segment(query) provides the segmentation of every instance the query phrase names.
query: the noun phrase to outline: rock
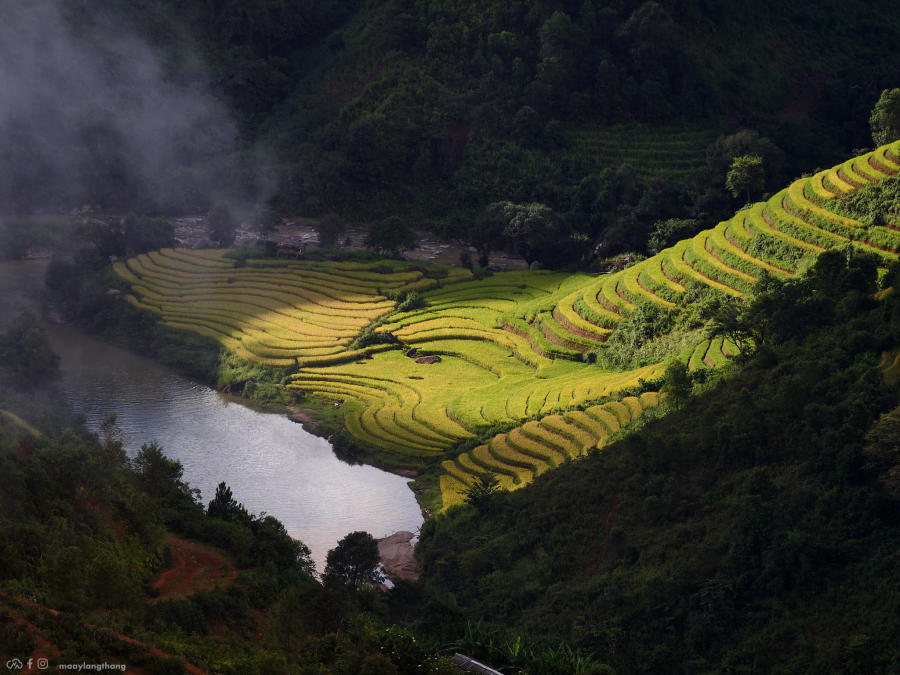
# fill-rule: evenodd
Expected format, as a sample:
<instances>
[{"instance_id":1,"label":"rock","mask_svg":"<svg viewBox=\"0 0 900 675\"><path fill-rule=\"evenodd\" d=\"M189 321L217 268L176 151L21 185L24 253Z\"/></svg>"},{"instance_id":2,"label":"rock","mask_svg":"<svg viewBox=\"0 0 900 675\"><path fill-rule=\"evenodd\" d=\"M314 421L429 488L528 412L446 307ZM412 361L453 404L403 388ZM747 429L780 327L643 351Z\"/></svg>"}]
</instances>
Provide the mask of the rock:
<instances>
[{"instance_id":1,"label":"rock","mask_svg":"<svg viewBox=\"0 0 900 675\"><path fill-rule=\"evenodd\" d=\"M421 356L414 359L416 363L423 364L433 364L441 361L441 357L437 355L429 355L427 356Z\"/></svg>"},{"instance_id":2,"label":"rock","mask_svg":"<svg viewBox=\"0 0 900 675\"><path fill-rule=\"evenodd\" d=\"M400 531L386 537L377 540L380 558L385 569L390 577L397 579L417 580L421 573L418 567L413 553L414 549L411 541L415 535L408 531Z\"/></svg>"}]
</instances>

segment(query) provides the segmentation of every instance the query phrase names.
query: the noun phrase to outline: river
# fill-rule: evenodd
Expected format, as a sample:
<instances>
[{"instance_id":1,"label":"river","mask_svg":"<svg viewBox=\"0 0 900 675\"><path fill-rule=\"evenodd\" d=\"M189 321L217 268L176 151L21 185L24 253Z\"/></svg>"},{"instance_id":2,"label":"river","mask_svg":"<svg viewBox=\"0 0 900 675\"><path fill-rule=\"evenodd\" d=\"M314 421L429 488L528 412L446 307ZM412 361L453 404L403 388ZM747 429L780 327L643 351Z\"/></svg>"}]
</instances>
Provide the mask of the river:
<instances>
[{"instance_id":1,"label":"river","mask_svg":"<svg viewBox=\"0 0 900 675\"><path fill-rule=\"evenodd\" d=\"M364 529L379 538L399 530L416 531L423 519L407 479L366 465L350 465L337 458L330 444L284 416L256 411L186 378L149 359L99 341L67 325L46 324L52 344L61 358L62 388L69 404L84 417L89 428L96 431L106 414L114 411L126 436L126 449L132 457L143 443L156 440L170 457L183 463L185 480L201 491L205 504L211 499L220 480L227 482L237 500L253 513L265 512L281 520L291 535L309 546L318 569L323 570L326 553L348 532ZM0 263L0 321L14 315L18 306L35 307L46 263L38 261Z\"/></svg>"}]
</instances>

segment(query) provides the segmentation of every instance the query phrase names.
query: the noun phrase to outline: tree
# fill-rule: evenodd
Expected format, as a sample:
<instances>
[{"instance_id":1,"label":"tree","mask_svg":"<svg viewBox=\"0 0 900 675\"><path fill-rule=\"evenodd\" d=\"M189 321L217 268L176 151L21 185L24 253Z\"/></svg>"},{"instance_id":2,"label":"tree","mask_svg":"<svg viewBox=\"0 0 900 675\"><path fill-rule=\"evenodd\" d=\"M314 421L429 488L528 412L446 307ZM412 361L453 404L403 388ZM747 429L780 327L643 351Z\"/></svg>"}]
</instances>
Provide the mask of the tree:
<instances>
[{"instance_id":1,"label":"tree","mask_svg":"<svg viewBox=\"0 0 900 675\"><path fill-rule=\"evenodd\" d=\"M124 248L130 255L173 246L175 242L175 234L174 225L170 220L163 218L154 218L129 215L124 219L123 225Z\"/></svg>"},{"instance_id":2,"label":"tree","mask_svg":"<svg viewBox=\"0 0 900 675\"><path fill-rule=\"evenodd\" d=\"M54 352L45 333L34 316L27 312L23 312L0 338L0 361L6 374L10 377L15 386L29 388L42 384L58 375L59 356Z\"/></svg>"},{"instance_id":3,"label":"tree","mask_svg":"<svg viewBox=\"0 0 900 675\"><path fill-rule=\"evenodd\" d=\"M369 248L376 250L379 254L386 256L396 256L407 250L416 249L415 233L404 220L396 216L391 216L372 225L365 239L365 245Z\"/></svg>"},{"instance_id":4,"label":"tree","mask_svg":"<svg viewBox=\"0 0 900 675\"><path fill-rule=\"evenodd\" d=\"M347 222L334 213L329 213L318 220L315 226L318 236L318 240L320 248L333 248L340 245L347 232Z\"/></svg>"},{"instance_id":5,"label":"tree","mask_svg":"<svg viewBox=\"0 0 900 675\"><path fill-rule=\"evenodd\" d=\"M745 155L734 158L726 176L725 186L735 198L742 192L746 192L746 200L749 204L751 198L751 191L762 191L765 185L765 175L763 159L760 155Z\"/></svg>"},{"instance_id":6,"label":"tree","mask_svg":"<svg viewBox=\"0 0 900 675\"><path fill-rule=\"evenodd\" d=\"M879 99L873 109L869 120L873 141L876 146L883 145L900 138L900 88L883 90Z\"/></svg>"},{"instance_id":7,"label":"tree","mask_svg":"<svg viewBox=\"0 0 900 675\"><path fill-rule=\"evenodd\" d=\"M168 459L161 448L155 441L141 446L140 450L132 462L141 489L152 497L160 499L166 506L192 508L199 505L200 494L198 489L192 488L183 480L183 466L179 461Z\"/></svg>"},{"instance_id":8,"label":"tree","mask_svg":"<svg viewBox=\"0 0 900 675\"><path fill-rule=\"evenodd\" d=\"M528 263L538 260L545 262L554 262L561 249L571 242L570 233L550 207L539 203L517 204L507 201L491 203L480 216L477 227L472 230L470 234L472 244L482 252L498 247L501 242L512 245L520 256Z\"/></svg>"},{"instance_id":9,"label":"tree","mask_svg":"<svg viewBox=\"0 0 900 675\"><path fill-rule=\"evenodd\" d=\"M232 491L225 482L220 482L216 490L215 496L210 502L207 508L207 516L217 518L227 521L234 521L245 522L249 520L249 515L244 506L236 501L233 497Z\"/></svg>"},{"instance_id":10,"label":"tree","mask_svg":"<svg viewBox=\"0 0 900 675\"><path fill-rule=\"evenodd\" d=\"M477 251L479 255L478 260L480 266L484 268L488 266L491 251L502 248L504 244L503 232L505 224L503 202L489 204L474 221L468 231L469 242Z\"/></svg>"},{"instance_id":11,"label":"tree","mask_svg":"<svg viewBox=\"0 0 900 675\"><path fill-rule=\"evenodd\" d=\"M123 464L128 460L124 448L126 440L126 435L117 422L117 414L114 412L108 412L100 426L98 434L103 448L106 452L109 458L119 464Z\"/></svg>"},{"instance_id":12,"label":"tree","mask_svg":"<svg viewBox=\"0 0 900 675\"><path fill-rule=\"evenodd\" d=\"M735 345L743 357L752 353L756 343L751 327L746 320L738 301L728 301L719 305L713 317L708 337L722 336Z\"/></svg>"},{"instance_id":13,"label":"tree","mask_svg":"<svg viewBox=\"0 0 900 675\"><path fill-rule=\"evenodd\" d=\"M494 473L490 472L484 472L477 475L475 480L465 490L460 493L464 495L465 503L473 506L480 511L486 511L493 501L494 497L500 490L500 483Z\"/></svg>"},{"instance_id":14,"label":"tree","mask_svg":"<svg viewBox=\"0 0 900 675\"><path fill-rule=\"evenodd\" d=\"M900 406L882 415L872 426L866 436L866 445L864 451L866 462L866 467L876 475L884 490L886 496L895 501L900 501Z\"/></svg>"},{"instance_id":15,"label":"tree","mask_svg":"<svg viewBox=\"0 0 900 675\"><path fill-rule=\"evenodd\" d=\"M219 247L228 247L234 242L236 234L237 224L233 215L228 207L222 204L218 204L209 211L207 224L209 237L212 243Z\"/></svg>"},{"instance_id":16,"label":"tree","mask_svg":"<svg viewBox=\"0 0 900 675\"><path fill-rule=\"evenodd\" d=\"M768 180L781 180L780 173L785 162L785 152L768 138L760 135L758 131L750 129L742 129L735 133L727 136L720 136L706 148L706 162L711 181L723 185L729 168L736 157L751 155L757 155L763 158Z\"/></svg>"},{"instance_id":17,"label":"tree","mask_svg":"<svg viewBox=\"0 0 900 675\"><path fill-rule=\"evenodd\" d=\"M363 531L356 531L350 533L338 542L337 547L329 551L326 558L326 565L324 576L326 580L340 579L357 589L366 584L380 583L384 581L384 577L380 569L380 556L376 540L371 534Z\"/></svg>"},{"instance_id":18,"label":"tree","mask_svg":"<svg viewBox=\"0 0 900 675\"><path fill-rule=\"evenodd\" d=\"M647 249L650 254L656 254L683 239L691 237L704 228L697 219L684 219L670 218L665 220L657 220L653 225L647 243Z\"/></svg>"},{"instance_id":19,"label":"tree","mask_svg":"<svg viewBox=\"0 0 900 675\"><path fill-rule=\"evenodd\" d=\"M682 360L674 359L667 365L664 376L664 382L662 390L668 397L672 405L676 408L681 408L687 401L690 397L692 392L692 381L686 365Z\"/></svg>"}]
</instances>

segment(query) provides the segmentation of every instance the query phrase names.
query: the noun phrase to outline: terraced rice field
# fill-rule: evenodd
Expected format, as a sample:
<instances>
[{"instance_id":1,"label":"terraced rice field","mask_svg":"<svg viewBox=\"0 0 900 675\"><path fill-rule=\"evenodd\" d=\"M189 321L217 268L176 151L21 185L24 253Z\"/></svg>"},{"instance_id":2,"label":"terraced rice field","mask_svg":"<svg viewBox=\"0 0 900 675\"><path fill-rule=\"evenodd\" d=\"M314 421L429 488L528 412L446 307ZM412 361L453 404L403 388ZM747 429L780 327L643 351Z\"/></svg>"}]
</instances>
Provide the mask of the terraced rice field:
<instances>
[{"instance_id":1,"label":"terraced rice field","mask_svg":"<svg viewBox=\"0 0 900 675\"><path fill-rule=\"evenodd\" d=\"M672 307L692 284L703 284L731 297L745 296L762 273L791 279L827 248L849 246L894 260L900 247L900 229L868 226L835 212L835 200L841 195L900 171L900 141L797 181L768 200L736 213L733 218L621 271L599 277L549 272L510 272L475 281L467 270L422 268L396 261L377 263L321 263L306 261L249 260L239 268L219 251L163 250L116 263L115 270L131 286L126 301L160 316L167 325L208 336L247 360L291 369L289 388L342 405L347 432L361 445L379 450L387 465L423 467L443 461L440 482L445 506L459 500L457 492L480 470L494 471L505 488L514 490L550 468L585 454L649 406L645 399L594 405L663 373L663 363L623 372L605 371L584 361L584 353L599 349L618 324L641 306ZM737 352L734 345L718 339L689 346L682 355L691 369L716 368ZM522 425L450 461L446 453L466 439L480 437L495 424ZM419 290L424 306L400 313L388 293ZM349 345L368 325L394 341L353 350Z\"/></svg>"},{"instance_id":2,"label":"terraced rice field","mask_svg":"<svg viewBox=\"0 0 900 675\"><path fill-rule=\"evenodd\" d=\"M649 129L640 125L619 125L614 127L594 128L583 128L570 131L567 135L570 143L582 153L592 156L599 166L615 168L625 163L639 176L648 176L676 177L706 166L706 147L715 139L716 133L707 129L687 130L679 128L662 129L658 128Z\"/></svg>"},{"instance_id":3,"label":"terraced rice field","mask_svg":"<svg viewBox=\"0 0 900 675\"><path fill-rule=\"evenodd\" d=\"M361 356L346 348L364 327L392 311L396 303L384 295L390 291L424 289L438 284L437 280L426 277L420 268L413 269L406 263L385 264L292 262L267 260L249 260L244 267L236 267L234 261L224 257L224 251L196 251L166 249L115 263L114 268L118 275L132 284L126 299L135 306L160 315L164 324L212 338L247 360L274 366L291 367L328 364ZM471 276L468 270L453 270L450 280Z\"/></svg>"},{"instance_id":4,"label":"terraced rice field","mask_svg":"<svg viewBox=\"0 0 900 675\"><path fill-rule=\"evenodd\" d=\"M627 397L621 401L587 407L583 409L545 416L536 421L530 421L510 432L496 435L486 443L456 457L442 462L443 473L439 479L444 509L463 500L462 494L481 472L492 472L499 478L502 487L508 490L515 490L528 484L538 475L565 462L575 460L603 447L610 436L627 427L647 410L659 405L659 395L651 391L638 397Z\"/></svg>"},{"instance_id":5,"label":"terraced rice field","mask_svg":"<svg viewBox=\"0 0 900 675\"><path fill-rule=\"evenodd\" d=\"M599 339L641 303L669 307L690 283L700 283L736 297L744 296L763 272L782 278L791 278L810 264L816 255L829 248L849 246L876 254L888 260L896 258L900 245L900 231L889 226L868 227L857 221L833 212L834 199L866 183L880 180L900 170L897 160L900 143L894 143L810 177L800 179L765 202L739 212L732 218L625 270L599 278L562 299L553 311L566 319L565 326L571 334L595 336Z\"/></svg>"}]
</instances>

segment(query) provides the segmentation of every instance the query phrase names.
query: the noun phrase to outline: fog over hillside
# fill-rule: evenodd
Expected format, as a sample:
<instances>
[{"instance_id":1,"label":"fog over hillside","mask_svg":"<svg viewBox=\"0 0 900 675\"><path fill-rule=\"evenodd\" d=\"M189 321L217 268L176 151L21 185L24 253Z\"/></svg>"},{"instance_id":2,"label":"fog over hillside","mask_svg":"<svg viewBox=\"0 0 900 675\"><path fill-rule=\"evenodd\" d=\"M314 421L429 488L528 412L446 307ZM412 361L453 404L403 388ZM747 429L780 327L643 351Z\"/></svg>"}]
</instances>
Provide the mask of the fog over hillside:
<instances>
[{"instance_id":1,"label":"fog over hillside","mask_svg":"<svg viewBox=\"0 0 900 675\"><path fill-rule=\"evenodd\" d=\"M206 93L205 78L197 60L180 47L177 60L169 52L168 61L144 39L125 28L108 12L78 11L51 0L36 0L25 3L7 3L0 26L0 195L5 214L67 210L89 203L110 210L172 213L202 210L221 199L238 201L237 186L251 182L235 173L237 138L234 122L225 106Z\"/></svg>"}]
</instances>

